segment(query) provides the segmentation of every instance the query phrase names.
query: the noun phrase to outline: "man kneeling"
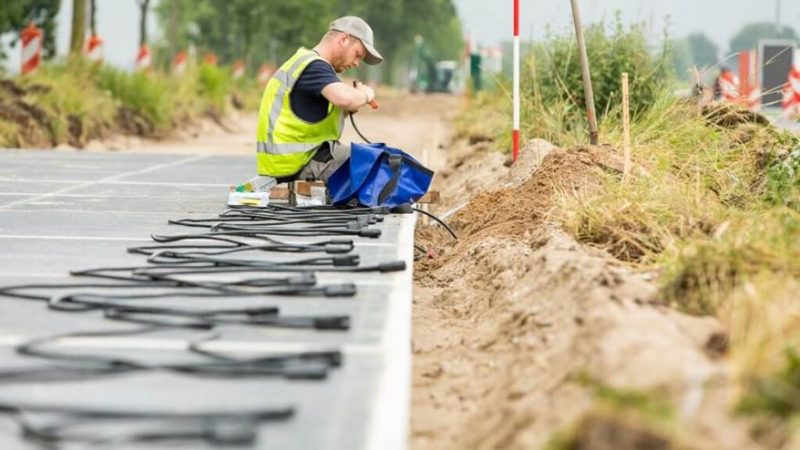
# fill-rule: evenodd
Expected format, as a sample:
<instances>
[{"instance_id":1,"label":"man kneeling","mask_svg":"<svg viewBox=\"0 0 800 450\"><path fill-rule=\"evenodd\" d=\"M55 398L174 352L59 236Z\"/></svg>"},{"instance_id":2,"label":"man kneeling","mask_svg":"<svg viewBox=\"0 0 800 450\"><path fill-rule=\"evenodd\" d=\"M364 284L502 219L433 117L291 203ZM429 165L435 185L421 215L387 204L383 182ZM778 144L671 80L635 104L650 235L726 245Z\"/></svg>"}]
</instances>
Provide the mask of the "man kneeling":
<instances>
[{"instance_id":1,"label":"man kneeling","mask_svg":"<svg viewBox=\"0 0 800 450\"><path fill-rule=\"evenodd\" d=\"M379 64L384 59L374 48L373 31L365 21L357 17L346 16L332 22L327 33L312 50L301 48L272 76L265 89L260 108L257 135L257 164L258 176L249 181L249 190L266 192L279 182L298 180L318 180L326 182L332 173L350 157L350 146L339 142L347 114L356 111L374 100L375 94L371 88L361 83L351 86L341 81L337 74L358 66L362 60L369 65Z\"/></svg>"}]
</instances>

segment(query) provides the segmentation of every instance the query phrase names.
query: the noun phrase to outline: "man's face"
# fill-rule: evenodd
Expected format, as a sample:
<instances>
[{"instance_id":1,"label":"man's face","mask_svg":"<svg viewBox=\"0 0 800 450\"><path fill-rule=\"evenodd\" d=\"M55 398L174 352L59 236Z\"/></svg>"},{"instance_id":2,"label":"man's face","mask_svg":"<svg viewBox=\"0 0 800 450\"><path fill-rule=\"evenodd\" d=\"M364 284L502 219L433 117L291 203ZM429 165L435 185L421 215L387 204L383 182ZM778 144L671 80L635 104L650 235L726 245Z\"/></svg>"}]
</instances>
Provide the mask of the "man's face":
<instances>
[{"instance_id":1,"label":"man's face","mask_svg":"<svg viewBox=\"0 0 800 450\"><path fill-rule=\"evenodd\" d=\"M359 66L361 62L366 55L366 49L360 40L345 33L340 41L339 50L336 60L332 65L337 73L341 73L348 69Z\"/></svg>"}]
</instances>

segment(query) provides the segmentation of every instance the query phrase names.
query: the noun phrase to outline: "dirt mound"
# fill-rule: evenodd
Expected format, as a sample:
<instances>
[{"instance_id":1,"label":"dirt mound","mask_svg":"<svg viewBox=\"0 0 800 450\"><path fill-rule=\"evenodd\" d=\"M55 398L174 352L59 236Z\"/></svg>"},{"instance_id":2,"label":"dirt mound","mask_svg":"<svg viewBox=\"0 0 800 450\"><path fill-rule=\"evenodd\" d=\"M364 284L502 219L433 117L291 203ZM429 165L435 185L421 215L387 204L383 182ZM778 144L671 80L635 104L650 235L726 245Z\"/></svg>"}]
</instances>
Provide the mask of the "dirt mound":
<instances>
[{"instance_id":1,"label":"dirt mound","mask_svg":"<svg viewBox=\"0 0 800 450\"><path fill-rule=\"evenodd\" d=\"M566 191L582 191L595 188L605 170L621 173L622 161L607 148L597 147L581 147L574 149L551 152L543 161L540 168L531 174L525 182L515 188L483 193L474 198L467 207L454 216L452 223L463 236L470 237L477 233L505 233L518 236L538 227L552 205L555 193Z\"/></svg>"},{"instance_id":2,"label":"dirt mound","mask_svg":"<svg viewBox=\"0 0 800 450\"><path fill-rule=\"evenodd\" d=\"M744 124L757 124L763 126L771 126L770 121L764 116L760 114L734 105L718 104L704 106L702 113L708 122L720 127L732 129Z\"/></svg>"},{"instance_id":3,"label":"dirt mound","mask_svg":"<svg viewBox=\"0 0 800 450\"><path fill-rule=\"evenodd\" d=\"M578 192L597 188L604 173L622 173L622 160L607 147L580 147L568 150L550 149L541 162L541 166L528 164L529 173L525 176L516 171L507 175L511 184L516 180L516 187L482 192L473 197L466 206L449 219L449 224L460 238L454 247L451 236L439 227L417 228L416 243L439 257L422 261L417 270L424 272L445 263L452 256L457 256L476 242L491 236L503 236L522 242L535 242L538 237L538 232L552 207L556 192Z\"/></svg>"},{"instance_id":4,"label":"dirt mound","mask_svg":"<svg viewBox=\"0 0 800 450\"><path fill-rule=\"evenodd\" d=\"M607 387L657 392L679 411L683 429L708 445L702 448L753 448L745 432L725 414L712 414L708 411L727 411L726 399L704 391L728 385L726 373L706 351L707 344L720 334L720 326L714 319L687 317L659 305L652 274L634 272L615 263L603 252L583 247L547 220L561 192L581 192L599 188L603 177L621 173L622 161L613 151L603 147L585 147L553 151L516 186L479 194L449 220L460 238L455 244L441 227L418 227L417 244L430 248L432 257L421 258L415 266L414 333L414 385L412 423L412 446L417 449L501 448L506 449L540 449L555 432L563 430L592 410L595 393L573 380L576 374L587 373ZM612 446L642 442L670 445L656 437L613 426L621 434L608 442ZM596 429L610 429L603 422Z\"/></svg>"},{"instance_id":5,"label":"dirt mound","mask_svg":"<svg viewBox=\"0 0 800 450\"><path fill-rule=\"evenodd\" d=\"M474 138L459 139L452 143L448 152L448 166L438 171L432 188L441 192L441 199L435 210L442 214L459 207L463 207L466 201L476 194L492 190L516 187L529 178L531 174L541 164L543 159L556 148L550 143L541 139L530 140L521 150L518 161L511 165L510 155L492 149L490 143L479 141L473 142Z\"/></svg>"}]
</instances>

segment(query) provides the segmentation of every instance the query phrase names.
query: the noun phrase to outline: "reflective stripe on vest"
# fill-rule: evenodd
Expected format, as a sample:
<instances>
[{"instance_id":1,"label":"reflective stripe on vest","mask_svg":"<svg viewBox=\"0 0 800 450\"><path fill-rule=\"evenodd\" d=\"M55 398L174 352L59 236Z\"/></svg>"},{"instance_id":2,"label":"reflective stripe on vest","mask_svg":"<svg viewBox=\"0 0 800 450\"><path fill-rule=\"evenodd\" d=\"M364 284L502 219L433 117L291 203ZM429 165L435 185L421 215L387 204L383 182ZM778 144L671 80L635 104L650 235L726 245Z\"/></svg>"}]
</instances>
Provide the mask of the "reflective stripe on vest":
<instances>
[{"instance_id":1,"label":"reflective stripe on vest","mask_svg":"<svg viewBox=\"0 0 800 450\"><path fill-rule=\"evenodd\" d=\"M260 108L257 141L257 165L259 174L280 177L293 175L301 170L313 156L315 150L324 142L339 139L344 125L344 114L340 109L330 104L328 115L319 122L309 123L297 117L292 110L290 103L290 94L299 77L312 61L322 58L315 52L301 48L273 75L266 87Z\"/></svg>"}]
</instances>

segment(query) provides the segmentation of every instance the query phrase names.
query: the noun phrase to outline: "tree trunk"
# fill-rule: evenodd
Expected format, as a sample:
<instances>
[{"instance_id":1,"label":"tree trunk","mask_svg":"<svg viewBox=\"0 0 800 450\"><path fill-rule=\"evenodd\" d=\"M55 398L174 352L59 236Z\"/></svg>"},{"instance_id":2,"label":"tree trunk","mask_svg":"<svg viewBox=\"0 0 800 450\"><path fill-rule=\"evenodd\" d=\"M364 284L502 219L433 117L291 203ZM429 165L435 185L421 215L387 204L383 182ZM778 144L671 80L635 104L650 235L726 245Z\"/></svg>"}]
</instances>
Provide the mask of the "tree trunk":
<instances>
[{"instance_id":1,"label":"tree trunk","mask_svg":"<svg viewBox=\"0 0 800 450\"><path fill-rule=\"evenodd\" d=\"M97 35L96 24L96 19L97 7L96 0L90 0L90 25L91 35L93 36Z\"/></svg>"},{"instance_id":2,"label":"tree trunk","mask_svg":"<svg viewBox=\"0 0 800 450\"><path fill-rule=\"evenodd\" d=\"M171 0L170 5L170 26L169 33L170 39L169 48L170 52L169 57L169 62L177 55L178 51L178 0Z\"/></svg>"},{"instance_id":3,"label":"tree trunk","mask_svg":"<svg viewBox=\"0 0 800 450\"><path fill-rule=\"evenodd\" d=\"M147 16L150 0L137 0L139 4L141 13L140 16L140 40L139 44L140 48L144 46L147 42Z\"/></svg>"},{"instance_id":4,"label":"tree trunk","mask_svg":"<svg viewBox=\"0 0 800 450\"><path fill-rule=\"evenodd\" d=\"M86 0L73 0L73 11L71 27L70 50L70 56L80 56L84 45L85 33L86 5Z\"/></svg>"}]
</instances>

